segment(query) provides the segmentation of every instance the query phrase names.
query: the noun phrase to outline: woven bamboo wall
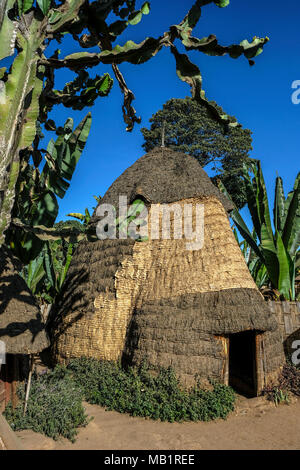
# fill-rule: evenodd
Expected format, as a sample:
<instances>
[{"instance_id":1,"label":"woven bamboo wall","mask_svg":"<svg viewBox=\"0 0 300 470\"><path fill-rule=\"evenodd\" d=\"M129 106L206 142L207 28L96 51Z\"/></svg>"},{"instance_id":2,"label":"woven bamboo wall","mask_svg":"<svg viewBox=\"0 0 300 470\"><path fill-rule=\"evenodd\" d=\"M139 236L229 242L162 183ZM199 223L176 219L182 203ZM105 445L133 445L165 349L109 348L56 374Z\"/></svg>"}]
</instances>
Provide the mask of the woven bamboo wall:
<instances>
[{"instance_id":1,"label":"woven bamboo wall","mask_svg":"<svg viewBox=\"0 0 300 470\"><path fill-rule=\"evenodd\" d=\"M300 302L276 301L269 301L268 303L270 310L278 322L279 328L280 341L283 345L284 350L285 354L287 360L290 361L293 353L296 349L292 347L294 341L300 340Z\"/></svg>"},{"instance_id":2,"label":"woven bamboo wall","mask_svg":"<svg viewBox=\"0 0 300 470\"><path fill-rule=\"evenodd\" d=\"M300 329L300 302L276 301L269 301L268 304L271 312L275 314L277 320L280 328L282 341L286 340L290 335L296 332ZM299 333L299 340L300 338L300 331Z\"/></svg>"}]
</instances>

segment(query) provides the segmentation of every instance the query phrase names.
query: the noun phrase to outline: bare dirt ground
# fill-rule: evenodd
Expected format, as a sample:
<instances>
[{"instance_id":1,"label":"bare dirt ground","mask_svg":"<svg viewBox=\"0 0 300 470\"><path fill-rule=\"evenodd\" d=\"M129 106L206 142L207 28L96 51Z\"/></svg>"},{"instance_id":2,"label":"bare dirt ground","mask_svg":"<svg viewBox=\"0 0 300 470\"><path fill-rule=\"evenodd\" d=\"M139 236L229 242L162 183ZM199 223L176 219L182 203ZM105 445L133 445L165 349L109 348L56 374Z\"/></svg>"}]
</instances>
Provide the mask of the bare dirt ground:
<instances>
[{"instance_id":1,"label":"bare dirt ground","mask_svg":"<svg viewBox=\"0 0 300 470\"><path fill-rule=\"evenodd\" d=\"M88 415L94 417L87 427L80 429L77 439L74 444L65 439L56 441L31 431L22 431L17 433L22 445L26 449L39 450L140 450L184 450L263 449L273 450L284 449L300 449L300 399L289 405L283 404L277 407L267 402L262 398L247 399L239 397L237 408L225 421L221 420L207 423L166 423L132 417L114 412L108 412L96 405L84 404Z\"/></svg>"}]
</instances>

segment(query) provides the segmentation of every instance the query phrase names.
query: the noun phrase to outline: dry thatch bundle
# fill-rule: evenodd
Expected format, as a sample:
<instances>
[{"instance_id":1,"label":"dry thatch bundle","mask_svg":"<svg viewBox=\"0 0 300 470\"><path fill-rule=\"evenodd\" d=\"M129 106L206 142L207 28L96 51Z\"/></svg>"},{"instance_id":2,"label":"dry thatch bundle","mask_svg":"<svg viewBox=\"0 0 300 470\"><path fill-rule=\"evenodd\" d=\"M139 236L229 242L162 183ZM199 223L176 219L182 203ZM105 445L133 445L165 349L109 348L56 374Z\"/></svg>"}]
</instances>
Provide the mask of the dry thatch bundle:
<instances>
[{"instance_id":1,"label":"dry thatch bundle","mask_svg":"<svg viewBox=\"0 0 300 470\"><path fill-rule=\"evenodd\" d=\"M8 251L2 248L0 252L0 297L1 301L0 306L0 340L5 343L6 353L11 354L34 354L39 352L49 346L39 308L24 280L19 276L15 265L16 261Z\"/></svg>"},{"instance_id":2,"label":"dry thatch bundle","mask_svg":"<svg viewBox=\"0 0 300 470\"><path fill-rule=\"evenodd\" d=\"M49 346L49 342L47 337L45 331L39 308L35 300L25 282L18 274L17 260L13 258L10 252L2 247L0 251L0 349L1 354L0 371L0 413L5 407L10 400L15 408L17 401L17 383L24 380L27 375L28 363L28 355L38 353ZM2 364L2 353L5 353L5 365Z\"/></svg>"},{"instance_id":3,"label":"dry thatch bundle","mask_svg":"<svg viewBox=\"0 0 300 470\"><path fill-rule=\"evenodd\" d=\"M137 198L143 198L148 208L148 240L140 242L130 239L99 240L95 242L81 242L73 258L62 296L57 305L54 332L54 355L59 362L73 357L84 356L113 360L121 359L134 365L146 358L154 370L161 366L173 366L185 384L191 383L196 373L203 379L214 378L257 393L280 365L283 357L276 322L253 281L231 230L227 215L231 207L193 157L166 149L156 148L138 160L119 177L108 190L101 202L113 204L117 209L120 195L127 196L129 204ZM196 208L201 204L204 209L204 242L201 249L187 250L187 239L174 236L164 239L161 226L158 239L153 238L151 228L152 214L164 204L174 208L175 202L178 210L170 211L171 234L174 227L185 226L185 220L198 229ZM189 204L194 210L186 216L184 209ZM237 359L244 356L247 365L243 366ZM98 219L94 213L91 223L96 224Z\"/></svg>"}]
</instances>

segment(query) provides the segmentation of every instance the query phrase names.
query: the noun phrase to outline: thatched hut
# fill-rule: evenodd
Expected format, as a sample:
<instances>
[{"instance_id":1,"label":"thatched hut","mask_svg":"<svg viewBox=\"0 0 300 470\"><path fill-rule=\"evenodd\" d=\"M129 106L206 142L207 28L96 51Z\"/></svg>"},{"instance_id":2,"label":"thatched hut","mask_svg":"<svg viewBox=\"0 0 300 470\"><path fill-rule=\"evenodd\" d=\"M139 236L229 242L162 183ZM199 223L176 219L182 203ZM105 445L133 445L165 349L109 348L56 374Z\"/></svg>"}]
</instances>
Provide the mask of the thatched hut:
<instances>
[{"instance_id":1,"label":"thatched hut","mask_svg":"<svg viewBox=\"0 0 300 470\"><path fill-rule=\"evenodd\" d=\"M11 399L15 405L16 397L16 387L18 382L26 378L28 366L28 359L29 355L38 353L49 346L39 308L25 282L18 274L16 261L8 251L1 247L0 254L0 339L1 353L5 353L5 364L0 365L0 412Z\"/></svg>"},{"instance_id":2,"label":"thatched hut","mask_svg":"<svg viewBox=\"0 0 300 470\"><path fill-rule=\"evenodd\" d=\"M129 204L141 198L147 206L149 223L148 239L141 241L119 238L80 243L72 261L62 297L56 308L56 325L54 329L54 354L57 361L66 361L73 357L84 356L112 360L122 359L126 363L139 364L145 357L154 371L161 366L173 366L183 383L190 384L197 374L202 380L215 379L231 384L246 393L256 395L280 366L283 359L283 351L276 322L252 279L231 229L227 214L232 208L230 204L212 183L195 158L163 148L157 148L139 159L118 178L107 191L100 204L111 204L118 208L120 194L127 197ZM187 238L175 236L165 240L161 226L158 238L154 238L151 231L152 215L163 204L170 209L171 228L178 227L187 220L195 227L197 214L196 206L204 207L204 242L201 249L187 249ZM184 207L190 204L194 208L193 213L182 218ZM91 224L96 224L99 218L94 214Z\"/></svg>"}]
</instances>

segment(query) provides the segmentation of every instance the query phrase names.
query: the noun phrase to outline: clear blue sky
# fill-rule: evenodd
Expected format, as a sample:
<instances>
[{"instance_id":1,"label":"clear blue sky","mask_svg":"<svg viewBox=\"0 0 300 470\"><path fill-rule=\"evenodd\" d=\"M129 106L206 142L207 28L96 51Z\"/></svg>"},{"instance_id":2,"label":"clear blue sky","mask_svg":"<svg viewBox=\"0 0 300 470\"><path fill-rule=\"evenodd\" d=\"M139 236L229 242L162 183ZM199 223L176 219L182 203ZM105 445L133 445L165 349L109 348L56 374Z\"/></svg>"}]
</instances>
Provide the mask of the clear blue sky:
<instances>
[{"instance_id":1,"label":"clear blue sky","mask_svg":"<svg viewBox=\"0 0 300 470\"><path fill-rule=\"evenodd\" d=\"M199 37L216 34L222 44L238 43L245 38L250 40L255 36L269 36L270 41L257 59L255 67L250 67L244 57L235 60L225 57L209 57L196 52L190 53L191 59L200 67L203 77L203 84L207 97L218 102L226 112L237 117L244 127L251 129L253 133L253 151L251 157L261 159L267 187L272 201L276 174L282 175L286 192L291 189L300 166L299 152L300 106L292 104L291 98L292 90L291 85L294 80L300 80L300 3L294 0L287 0L283 2L254 0L250 1L231 0L230 5L222 10L212 4L203 8L202 17L193 34ZM121 111L122 97L116 82L108 98L98 98L92 110L93 123L87 145L76 170L69 191L61 202L58 220L65 219L68 212L84 212L85 207L91 208L94 204L93 195L103 195L112 182L143 153L141 127L146 126L151 115L161 108L164 102L172 97L183 98L190 93L189 86L178 79L175 70L174 58L165 47L154 59L140 66L121 64L120 68L136 98L134 104L138 114L142 116L142 125L136 125L132 133L126 133ZM138 42L148 35L156 37L165 31L171 24L178 23L192 4L193 0L152 0L150 14L144 17L139 25L130 27L117 41L122 45L128 38ZM58 107L52 114L60 125L71 115L77 124L84 113ZM56 87L60 87L73 75L64 71L58 71ZM67 38L62 48L64 55L77 50L76 43ZM105 71L110 71L109 67L101 65L91 72L101 74Z\"/></svg>"}]
</instances>

